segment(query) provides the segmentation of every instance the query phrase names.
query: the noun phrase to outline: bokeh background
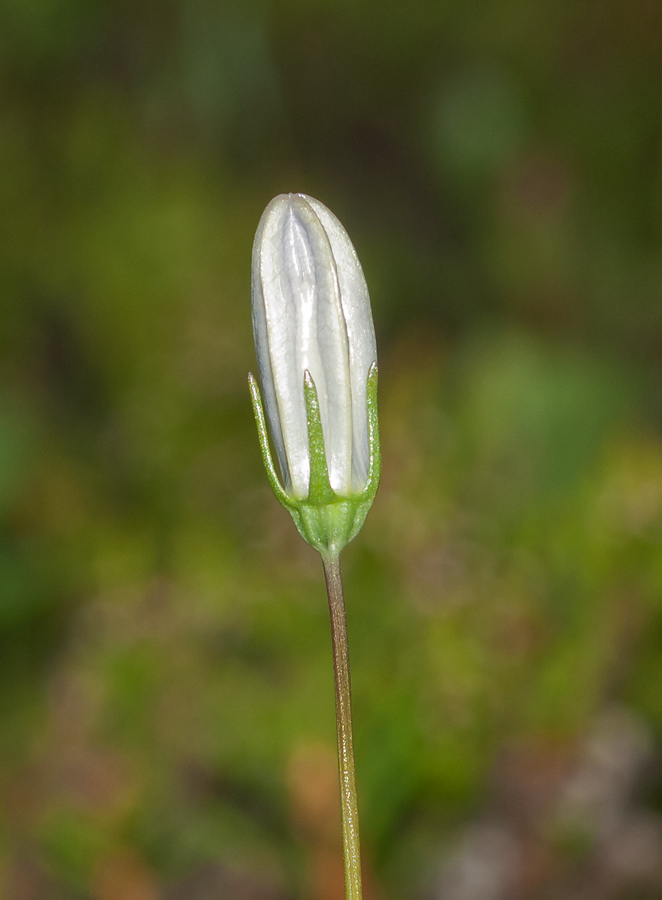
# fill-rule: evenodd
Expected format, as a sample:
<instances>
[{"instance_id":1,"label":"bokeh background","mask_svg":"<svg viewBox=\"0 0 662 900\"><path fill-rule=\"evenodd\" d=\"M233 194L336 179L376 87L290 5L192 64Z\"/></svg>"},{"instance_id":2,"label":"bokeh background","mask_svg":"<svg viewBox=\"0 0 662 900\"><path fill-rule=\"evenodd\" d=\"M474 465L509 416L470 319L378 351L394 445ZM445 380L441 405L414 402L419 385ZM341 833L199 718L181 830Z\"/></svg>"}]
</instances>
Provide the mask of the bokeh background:
<instances>
[{"instance_id":1,"label":"bokeh background","mask_svg":"<svg viewBox=\"0 0 662 900\"><path fill-rule=\"evenodd\" d=\"M316 195L341 218L357 247L370 286L379 345L384 481L362 534L344 554L354 689L356 740L367 900L643 900L662 896L662 8L655 0L409 0L3 0L0 11L0 883L6 900L338 900L342 899L330 638L321 567L266 486L245 379L254 364L249 303L250 247L259 216L273 194L294 189Z\"/></svg>"}]
</instances>

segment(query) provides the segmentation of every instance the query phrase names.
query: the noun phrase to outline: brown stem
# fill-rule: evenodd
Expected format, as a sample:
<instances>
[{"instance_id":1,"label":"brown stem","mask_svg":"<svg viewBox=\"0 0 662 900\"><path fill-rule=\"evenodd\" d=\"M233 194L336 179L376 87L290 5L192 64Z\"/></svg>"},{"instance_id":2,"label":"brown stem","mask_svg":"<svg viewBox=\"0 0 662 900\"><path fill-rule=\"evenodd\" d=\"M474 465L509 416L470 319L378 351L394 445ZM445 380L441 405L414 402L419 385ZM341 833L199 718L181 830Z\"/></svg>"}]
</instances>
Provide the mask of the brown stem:
<instances>
[{"instance_id":1,"label":"brown stem","mask_svg":"<svg viewBox=\"0 0 662 900\"><path fill-rule=\"evenodd\" d=\"M349 659L345 608L339 556L323 558L330 613L333 652L340 787L346 900L361 900L362 895L358 811L353 740Z\"/></svg>"}]
</instances>

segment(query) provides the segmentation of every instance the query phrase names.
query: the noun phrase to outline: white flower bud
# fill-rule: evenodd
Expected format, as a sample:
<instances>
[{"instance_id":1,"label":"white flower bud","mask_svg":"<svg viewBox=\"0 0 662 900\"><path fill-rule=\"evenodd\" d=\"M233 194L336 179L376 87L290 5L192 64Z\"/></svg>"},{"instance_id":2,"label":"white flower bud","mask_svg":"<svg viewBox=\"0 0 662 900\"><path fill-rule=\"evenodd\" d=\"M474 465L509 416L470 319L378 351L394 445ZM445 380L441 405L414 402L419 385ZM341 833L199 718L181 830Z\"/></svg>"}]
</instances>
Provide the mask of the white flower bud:
<instances>
[{"instance_id":1,"label":"white flower bud","mask_svg":"<svg viewBox=\"0 0 662 900\"><path fill-rule=\"evenodd\" d=\"M269 203L260 221L253 246L252 275L252 308L253 328L266 411L287 494L298 501L308 496L310 480L310 450L304 388L304 372L309 371L317 390L330 486L340 498L362 493L367 484L370 460L366 386L371 367L376 361L376 344L367 285L356 253L340 221L320 202L303 194L281 194Z\"/></svg>"}]
</instances>

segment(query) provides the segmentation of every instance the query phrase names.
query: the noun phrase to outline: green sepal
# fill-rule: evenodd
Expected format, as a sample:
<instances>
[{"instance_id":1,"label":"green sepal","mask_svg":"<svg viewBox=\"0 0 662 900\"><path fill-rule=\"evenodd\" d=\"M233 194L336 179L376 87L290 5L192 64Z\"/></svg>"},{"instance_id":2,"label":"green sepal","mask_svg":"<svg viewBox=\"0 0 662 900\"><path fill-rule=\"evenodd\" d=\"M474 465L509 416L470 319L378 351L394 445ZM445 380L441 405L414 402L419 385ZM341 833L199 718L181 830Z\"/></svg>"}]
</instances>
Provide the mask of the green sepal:
<instances>
[{"instance_id":1,"label":"green sepal","mask_svg":"<svg viewBox=\"0 0 662 900\"><path fill-rule=\"evenodd\" d=\"M279 480L273 462L270 449L266 422L260 390L256 380L252 373L248 373L248 381L252 404L257 427L262 458L272 490L282 505L291 511L292 498L286 493Z\"/></svg>"},{"instance_id":2,"label":"green sepal","mask_svg":"<svg viewBox=\"0 0 662 900\"><path fill-rule=\"evenodd\" d=\"M304 373L304 395L307 417L310 467L309 490L308 497L305 502L312 506L320 508L324 505L334 503L337 497L330 484L318 395L314 381L310 372L307 369Z\"/></svg>"},{"instance_id":3,"label":"green sepal","mask_svg":"<svg viewBox=\"0 0 662 900\"><path fill-rule=\"evenodd\" d=\"M381 470L381 460L377 408L377 365L373 362L367 378L367 406L369 449L369 468L367 481L363 490L356 495L342 496L335 493L330 485L318 396L312 376L307 370L304 375L304 394L306 406L310 454L310 480L308 497L300 501L292 497L283 488L276 473L268 441L266 422L260 393L255 378L249 374L249 384L263 460L271 486L277 498L290 513L301 536L325 558L337 557L340 552L358 533L372 504L378 487Z\"/></svg>"}]
</instances>

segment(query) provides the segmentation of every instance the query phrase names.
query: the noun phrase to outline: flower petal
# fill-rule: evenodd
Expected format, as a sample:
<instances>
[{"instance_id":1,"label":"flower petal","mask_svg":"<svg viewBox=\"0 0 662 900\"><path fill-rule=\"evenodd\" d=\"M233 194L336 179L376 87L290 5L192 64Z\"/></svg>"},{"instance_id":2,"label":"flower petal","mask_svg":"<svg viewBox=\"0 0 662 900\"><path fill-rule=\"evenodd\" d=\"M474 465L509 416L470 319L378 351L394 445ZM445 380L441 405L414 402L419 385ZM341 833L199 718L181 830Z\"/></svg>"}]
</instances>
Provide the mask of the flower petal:
<instances>
[{"instance_id":1,"label":"flower petal","mask_svg":"<svg viewBox=\"0 0 662 900\"><path fill-rule=\"evenodd\" d=\"M366 400L366 387L368 374L371 366L377 359L376 342L368 289L358 257L346 231L334 214L322 203L306 195L300 195L315 211L329 239L338 275L343 316L346 326L348 339L353 433L352 451L353 471L353 489L358 492L366 485L369 465L369 448Z\"/></svg>"}]
</instances>

